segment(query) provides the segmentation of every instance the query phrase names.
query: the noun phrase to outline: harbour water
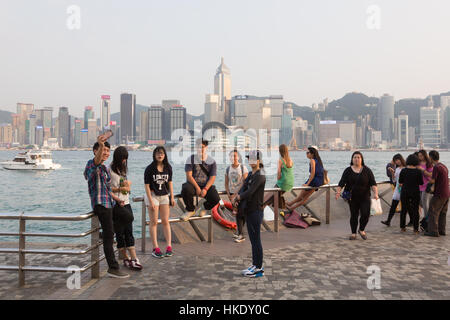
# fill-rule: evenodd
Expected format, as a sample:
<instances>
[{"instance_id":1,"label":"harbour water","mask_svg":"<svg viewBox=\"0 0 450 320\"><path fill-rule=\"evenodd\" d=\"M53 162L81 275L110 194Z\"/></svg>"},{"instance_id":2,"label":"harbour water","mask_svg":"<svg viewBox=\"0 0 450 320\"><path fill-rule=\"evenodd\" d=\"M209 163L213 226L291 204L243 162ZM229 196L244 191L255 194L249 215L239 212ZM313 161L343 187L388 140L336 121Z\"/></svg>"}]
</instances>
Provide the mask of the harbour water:
<instances>
[{"instance_id":1,"label":"harbour water","mask_svg":"<svg viewBox=\"0 0 450 320\"><path fill-rule=\"evenodd\" d=\"M53 161L62 165L61 169L54 171L38 172L11 171L0 168L0 213L36 213L77 215L91 211L87 183L83 176L83 172L87 161L93 157L93 153L89 151L53 151ZM152 152L130 151L128 160L129 178L132 182L132 197L142 196L144 192L144 169L152 162ZM344 169L349 165L352 152L338 151L324 151L320 153L325 167L329 172L331 183L338 183ZM30 222L27 226L27 231L45 232L80 232L88 230L90 225L88 221L82 222L60 222L54 223ZM383 181L387 180L385 169L386 164L396 152L363 151L365 164L372 169L377 181ZM304 151L290 152L294 163L295 186L300 186L306 181L309 175L309 168L307 159ZM176 194L180 193L182 184L185 180L184 167L185 155L169 154L174 173L174 190ZM274 151L265 158L265 164L267 168L267 180L266 187L272 187L276 182L276 165L278 158L278 152ZM227 156L223 153L213 155L218 161L218 173L215 185L218 190L224 190L224 179ZM136 237L140 237L141 203L131 203L135 215L134 232ZM0 230L13 232L18 230L18 222L0 220ZM0 151L0 161L12 160L18 151ZM441 152L441 159L444 164L450 164L450 152ZM56 238L36 238L32 241L53 241L64 242L64 239ZM9 241L13 238L0 237L0 241ZM401 152L405 158L411 152ZM106 164L112 160L112 155Z\"/></svg>"}]
</instances>

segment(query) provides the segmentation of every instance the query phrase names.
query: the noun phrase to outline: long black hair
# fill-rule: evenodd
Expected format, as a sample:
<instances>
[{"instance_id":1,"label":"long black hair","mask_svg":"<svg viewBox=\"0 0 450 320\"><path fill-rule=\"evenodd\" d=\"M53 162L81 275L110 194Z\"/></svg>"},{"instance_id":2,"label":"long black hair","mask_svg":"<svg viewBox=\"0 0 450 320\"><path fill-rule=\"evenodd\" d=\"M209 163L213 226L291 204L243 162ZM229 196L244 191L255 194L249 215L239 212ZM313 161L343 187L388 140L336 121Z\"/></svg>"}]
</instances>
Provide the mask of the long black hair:
<instances>
[{"instance_id":1,"label":"long black hair","mask_svg":"<svg viewBox=\"0 0 450 320\"><path fill-rule=\"evenodd\" d=\"M113 156L113 160L111 164L111 168L115 173L119 175L126 176L127 174L127 161L123 162L123 160L128 160L128 153L127 149L123 146L120 146L115 149Z\"/></svg>"},{"instance_id":2,"label":"long black hair","mask_svg":"<svg viewBox=\"0 0 450 320\"><path fill-rule=\"evenodd\" d=\"M164 154L163 165L164 170L165 169L170 167L168 160L167 152L163 146L159 146L155 148L153 152L153 161L150 165L156 169L158 162L156 158L156 154L160 152L161 150Z\"/></svg>"},{"instance_id":3,"label":"long black hair","mask_svg":"<svg viewBox=\"0 0 450 320\"><path fill-rule=\"evenodd\" d=\"M426 163L426 167L429 168L431 168L433 166L431 160L426 151L426 150L422 150L424 149L418 151L418 154L421 154L424 158Z\"/></svg>"},{"instance_id":4,"label":"long black hair","mask_svg":"<svg viewBox=\"0 0 450 320\"><path fill-rule=\"evenodd\" d=\"M353 165L353 157L356 155L360 155L362 161L361 162L361 163L363 167L365 166L364 159L364 158L361 152L359 151L355 151L352 155L350 165Z\"/></svg>"},{"instance_id":5,"label":"long black hair","mask_svg":"<svg viewBox=\"0 0 450 320\"><path fill-rule=\"evenodd\" d=\"M323 169L323 164L318 152L318 150L312 147L308 147L308 152L312 154L314 159L317 159L320 164L322 167Z\"/></svg>"}]
</instances>

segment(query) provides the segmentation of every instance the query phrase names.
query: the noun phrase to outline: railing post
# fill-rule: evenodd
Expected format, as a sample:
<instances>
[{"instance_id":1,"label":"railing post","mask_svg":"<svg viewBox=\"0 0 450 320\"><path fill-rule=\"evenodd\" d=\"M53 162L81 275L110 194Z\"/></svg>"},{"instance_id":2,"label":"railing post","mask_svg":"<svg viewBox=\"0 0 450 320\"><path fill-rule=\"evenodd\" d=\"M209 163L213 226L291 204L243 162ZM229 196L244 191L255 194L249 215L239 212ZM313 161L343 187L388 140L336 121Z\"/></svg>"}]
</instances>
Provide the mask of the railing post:
<instances>
[{"instance_id":1,"label":"railing post","mask_svg":"<svg viewBox=\"0 0 450 320\"><path fill-rule=\"evenodd\" d=\"M278 232L279 230L279 191L275 191L277 192L274 192L274 232Z\"/></svg>"},{"instance_id":2,"label":"railing post","mask_svg":"<svg viewBox=\"0 0 450 320\"><path fill-rule=\"evenodd\" d=\"M208 218L208 242L211 243L213 242L213 217L212 214L209 220Z\"/></svg>"},{"instance_id":3,"label":"railing post","mask_svg":"<svg viewBox=\"0 0 450 320\"><path fill-rule=\"evenodd\" d=\"M141 213L142 211L141 222L142 226L141 227L141 251L145 253L146 249L146 207L144 199L142 202L142 208Z\"/></svg>"},{"instance_id":4,"label":"railing post","mask_svg":"<svg viewBox=\"0 0 450 320\"><path fill-rule=\"evenodd\" d=\"M329 224L330 222L330 205L331 191L331 187L327 187L326 196L326 224Z\"/></svg>"},{"instance_id":5,"label":"railing post","mask_svg":"<svg viewBox=\"0 0 450 320\"><path fill-rule=\"evenodd\" d=\"M26 221L23 217L24 213L23 211L20 215L19 220L19 263L18 268L19 266L18 275L19 287L21 287L25 285L25 272L24 274L23 268L25 265L25 253L22 251L25 250L26 239L24 234L26 230Z\"/></svg>"},{"instance_id":6,"label":"railing post","mask_svg":"<svg viewBox=\"0 0 450 320\"><path fill-rule=\"evenodd\" d=\"M96 248L91 251L91 263L95 262L91 269L91 278L96 279L100 278L100 265L99 261L100 255L100 246L98 246L99 240L99 231L100 233L99 226L100 228L99 221L97 215L93 215L91 219L91 229L95 229L96 231L91 234L91 246L97 246Z\"/></svg>"}]
</instances>

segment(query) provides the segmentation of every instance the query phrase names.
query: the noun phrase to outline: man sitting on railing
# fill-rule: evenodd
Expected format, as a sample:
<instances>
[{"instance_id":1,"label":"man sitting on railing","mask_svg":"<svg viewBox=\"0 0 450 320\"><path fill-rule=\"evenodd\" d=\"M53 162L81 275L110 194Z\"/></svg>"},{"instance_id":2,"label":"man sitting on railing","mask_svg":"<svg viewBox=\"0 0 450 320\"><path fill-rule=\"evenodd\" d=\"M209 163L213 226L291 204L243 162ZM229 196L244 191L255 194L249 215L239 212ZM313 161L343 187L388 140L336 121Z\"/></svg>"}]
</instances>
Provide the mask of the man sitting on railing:
<instances>
[{"instance_id":1,"label":"man sitting on railing","mask_svg":"<svg viewBox=\"0 0 450 320\"><path fill-rule=\"evenodd\" d=\"M89 193L91 201L91 205L100 222L103 232L103 244L105 256L108 264L108 276L116 278L126 278L130 276L126 273L119 271L119 265L115 257L113 245L114 233L112 215L113 208L115 203L111 195L110 183L111 179L107 169L104 163L110 156L110 145L106 140L108 139L101 134L93 147L94 159L88 161L84 173L84 178L88 181Z\"/></svg>"},{"instance_id":2,"label":"man sitting on railing","mask_svg":"<svg viewBox=\"0 0 450 320\"><path fill-rule=\"evenodd\" d=\"M217 168L215 160L207 154L208 141L199 138L196 142L197 155L192 155L186 160L185 169L187 182L183 184L181 194L186 207L186 213L181 216L180 219L186 221L195 214L194 196L199 196L205 198L204 208L209 211L220 202L220 197L214 185L213 185L216 178ZM207 213L201 209L199 216L203 216Z\"/></svg>"}]
</instances>

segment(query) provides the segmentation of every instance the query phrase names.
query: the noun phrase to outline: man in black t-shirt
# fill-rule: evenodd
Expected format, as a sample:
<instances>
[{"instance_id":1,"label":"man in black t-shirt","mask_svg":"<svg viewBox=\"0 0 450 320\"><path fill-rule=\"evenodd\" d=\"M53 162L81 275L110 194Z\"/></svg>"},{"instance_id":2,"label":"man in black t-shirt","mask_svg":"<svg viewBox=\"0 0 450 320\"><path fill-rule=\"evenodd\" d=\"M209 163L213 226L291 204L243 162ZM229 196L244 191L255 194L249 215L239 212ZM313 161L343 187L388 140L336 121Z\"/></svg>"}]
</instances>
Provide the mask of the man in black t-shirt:
<instances>
[{"instance_id":1,"label":"man in black t-shirt","mask_svg":"<svg viewBox=\"0 0 450 320\"><path fill-rule=\"evenodd\" d=\"M193 198L195 196L199 196L205 198L204 208L209 211L220 202L220 197L214 185L217 173L217 166L215 160L207 154L208 141L200 139L196 141L197 154L189 157L186 162L185 167L187 182L183 184L181 194L186 207L186 213L181 216L180 219L186 221L195 214L195 208ZM206 212L202 210L199 215L204 216Z\"/></svg>"}]
</instances>

